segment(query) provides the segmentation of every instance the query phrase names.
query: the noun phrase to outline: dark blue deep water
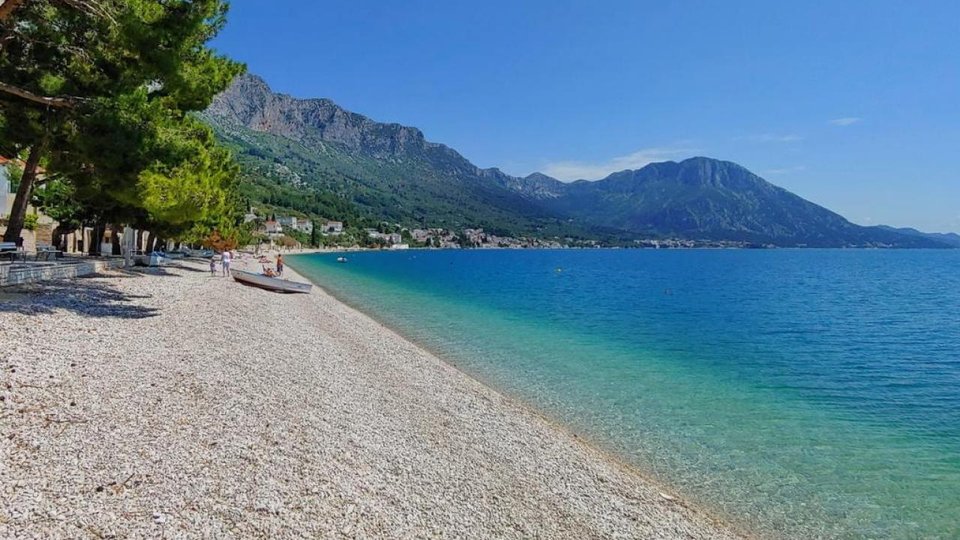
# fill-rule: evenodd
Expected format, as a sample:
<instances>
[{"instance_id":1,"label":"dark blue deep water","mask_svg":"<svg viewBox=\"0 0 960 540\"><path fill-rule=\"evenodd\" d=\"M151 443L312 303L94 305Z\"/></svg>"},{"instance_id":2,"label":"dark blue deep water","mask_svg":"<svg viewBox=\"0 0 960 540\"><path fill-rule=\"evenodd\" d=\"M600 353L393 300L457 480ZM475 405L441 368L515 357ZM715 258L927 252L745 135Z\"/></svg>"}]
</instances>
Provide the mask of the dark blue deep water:
<instances>
[{"instance_id":1,"label":"dark blue deep water","mask_svg":"<svg viewBox=\"0 0 960 540\"><path fill-rule=\"evenodd\" d=\"M408 251L349 254L348 264L336 264L337 253L291 257L291 265L324 289L397 329L480 379L532 405L675 488L688 499L763 534L794 537L960 538L960 251L772 250L669 250L465 251Z\"/></svg>"}]
</instances>

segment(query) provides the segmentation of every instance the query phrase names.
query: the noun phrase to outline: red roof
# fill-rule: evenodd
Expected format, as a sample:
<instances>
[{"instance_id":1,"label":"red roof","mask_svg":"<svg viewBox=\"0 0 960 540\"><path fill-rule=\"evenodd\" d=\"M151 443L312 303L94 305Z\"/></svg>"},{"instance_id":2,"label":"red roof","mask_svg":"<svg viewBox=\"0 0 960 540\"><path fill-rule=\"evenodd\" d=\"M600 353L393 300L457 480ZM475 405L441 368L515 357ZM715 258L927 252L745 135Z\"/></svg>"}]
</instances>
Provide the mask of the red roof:
<instances>
[{"instance_id":1,"label":"red roof","mask_svg":"<svg viewBox=\"0 0 960 540\"><path fill-rule=\"evenodd\" d=\"M25 167L25 162L16 157L16 159L4 157L5 156L0 156L0 166L6 165L9 163L14 162L21 167ZM42 174L46 172L44 168L38 166L37 169L38 174Z\"/></svg>"}]
</instances>

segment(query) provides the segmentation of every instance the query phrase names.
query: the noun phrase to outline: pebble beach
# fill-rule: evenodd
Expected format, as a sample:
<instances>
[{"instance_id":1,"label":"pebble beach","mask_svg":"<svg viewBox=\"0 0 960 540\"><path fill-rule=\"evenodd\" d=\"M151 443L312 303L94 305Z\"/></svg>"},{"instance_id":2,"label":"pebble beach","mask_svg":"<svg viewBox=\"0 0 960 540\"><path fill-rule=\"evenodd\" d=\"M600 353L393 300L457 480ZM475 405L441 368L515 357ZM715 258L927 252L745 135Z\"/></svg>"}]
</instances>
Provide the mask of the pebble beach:
<instances>
[{"instance_id":1,"label":"pebble beach","mask_svg":"<svg viewBox=\"0 0 960 540\"><path fill-rule=\"evenodd\" d=\"M456 368L315 287L310 295L283 295L241 285L230 278L211 277L206 263L186 261L173 268L110 271L90 277L0 289L0 538L740 538L731 528L532 410L465 375ZM233 268L259 269L255 261L240 259ZM285 278L305 281L288 267Z\"/></svg>"}]
</instances>

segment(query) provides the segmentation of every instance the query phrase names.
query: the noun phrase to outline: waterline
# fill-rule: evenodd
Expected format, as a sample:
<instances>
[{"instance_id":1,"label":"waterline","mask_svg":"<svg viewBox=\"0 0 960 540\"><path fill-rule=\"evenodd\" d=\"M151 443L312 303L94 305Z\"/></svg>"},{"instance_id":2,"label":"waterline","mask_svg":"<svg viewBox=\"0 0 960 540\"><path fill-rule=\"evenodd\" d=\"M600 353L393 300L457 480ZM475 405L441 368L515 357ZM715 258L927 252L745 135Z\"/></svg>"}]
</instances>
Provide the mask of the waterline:
<instances>
[{"instance_id":1,"label":"waterline","mask_svg":"<svg viewBox=\"0 0 960 540\"><path fill-rule=\"evenodd\" d=\"M911 358L919 352L903 345L924 336L895 331L915 322L895 321L892 309L864 317L859 325L893 324L888 341L854 339L861 328L830 328L829 322L842 321L849 306L836 292L870 299L874 290L856 291L857 280L836 279L869 268L890 292L910 296L883 267L897 262L855 259L838 262L830 251L813 270L795 269L819 252L781 252L787 260L769 259L769 254L706 252L683 254L526 252L522 253L413 252L404 254L355 254L348 265L337 265L329 255L312 255L292 260L302 274L473 374L596 440L658 478L679 488L684 496L765 531L786 536L949 536L958 529L953 512L960 504L953 487L960 484L960 454L951 395L942 382L918 379L891 356L857 363L858 356L884 351ZM949 343L938 339L917 346L944 352L923 367L942 376L956 376ZM753 277L760 267L772 265L775 274ZM953 336L949 321L933 337ZM743 282L754 286L756 293L743 299ZM804 313L792 314L798 303L806 306ZM900 310L919 307L901 300ZM920 395L931 402L911 405ZM589 285L601 277L601 288Z\"/></svg>"}]
</instances>

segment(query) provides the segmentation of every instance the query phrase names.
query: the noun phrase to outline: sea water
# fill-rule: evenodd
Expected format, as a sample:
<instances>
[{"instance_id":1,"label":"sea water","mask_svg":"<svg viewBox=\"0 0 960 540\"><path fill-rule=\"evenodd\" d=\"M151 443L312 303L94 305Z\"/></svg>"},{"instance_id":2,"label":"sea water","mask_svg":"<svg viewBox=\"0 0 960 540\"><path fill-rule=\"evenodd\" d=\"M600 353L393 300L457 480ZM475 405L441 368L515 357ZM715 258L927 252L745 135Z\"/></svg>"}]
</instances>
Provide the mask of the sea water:
<instances>
[{"instance_id":1,"label":"sea water","mask_svg":"<svg viewBox=\"0 0 960 540\"><path fill-rule=\"evenodd\" d=\"M533 406L657 478L693 502L761 534L793 537L960 538L960 251L774 250L414 250L348 254L348 264L337 263L338 253L291 257L291 264L320 287L390 326L490 385Z\"/></svg>"}]
</instances>

